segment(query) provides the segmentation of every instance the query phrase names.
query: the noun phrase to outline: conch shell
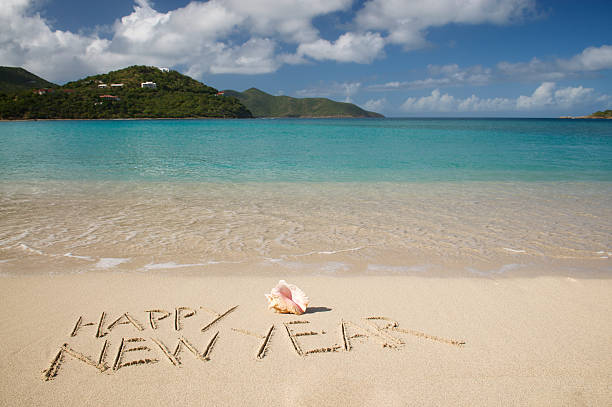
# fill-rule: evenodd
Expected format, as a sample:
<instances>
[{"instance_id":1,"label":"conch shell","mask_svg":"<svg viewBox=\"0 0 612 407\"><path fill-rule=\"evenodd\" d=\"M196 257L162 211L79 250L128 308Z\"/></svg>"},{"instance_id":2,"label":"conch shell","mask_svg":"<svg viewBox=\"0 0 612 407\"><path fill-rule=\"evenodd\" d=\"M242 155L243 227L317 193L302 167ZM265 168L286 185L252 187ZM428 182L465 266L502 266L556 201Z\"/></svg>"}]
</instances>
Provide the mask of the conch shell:
<instances>
[{"instance_id":1,"label":"conch shell","mask_svg":"<svg viewBox=\"0 0 612 407\"><path fill-rule=\"evenodd\" d=\"M304 292L295 285L286 283L284 280L280 280L276 286L272 290L270 294L265 294L268 301L268 308L280 313L290 313L300 315L305 312L309 303L309 299Z\"/></svg>"}]
</instances>

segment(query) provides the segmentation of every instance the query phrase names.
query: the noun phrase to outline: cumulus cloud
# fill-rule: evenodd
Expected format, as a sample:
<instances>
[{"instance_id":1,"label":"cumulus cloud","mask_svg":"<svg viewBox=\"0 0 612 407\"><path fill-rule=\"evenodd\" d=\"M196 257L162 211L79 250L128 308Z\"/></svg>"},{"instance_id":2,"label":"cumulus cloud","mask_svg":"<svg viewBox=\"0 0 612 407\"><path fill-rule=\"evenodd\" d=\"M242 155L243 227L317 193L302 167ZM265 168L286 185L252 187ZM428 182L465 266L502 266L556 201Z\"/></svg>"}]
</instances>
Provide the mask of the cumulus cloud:
<instances>
[{"instance_id":1,"label":"cumulus cloud","mask_svg":"<svg viewBox=\"0 0 612 407\"><path fill-rule=\"evenodd\" d=\"M600 47L588 47L579 54L567 61L561 61L560 65L565 66L566 69L576 71L590 71L608 69L612 69L612 46L608 45L604 45Z\"/></svg>"},{"instance_id":2,"label":"cumulus cloud","mask_svg":"<svg viewBox=\"0 0 612 407\"><path fill-rule=\"evenodd\" d=\"M228 0L192 1L183 7L165 12L157 11L150 0L135 0L133 12L115 21L109 29L108 36L55 30L50 23L33 11L39 0L4 0L0 12L0 58L4 64L23 66L52 80L61 81L81 75L114 69L133 64L184 66L190 73L234 73L253 74L273 72L282 65L331 60L346 63L369 63L383 55L386 44L397 43L412 48L424 45L426 28L451 23L477 24L482 23L504 24L520 18L532 7L533 0L443 0L435 1L369 0L357 11L353 25L355 31L340 33L336 39L324 38L312 22L319 17L344 11L352 13L353 0Z\"/></svg>"},{"instance_id":3,"label":"cumulus cloud","mask_svg":"<svg viewBox=\"0 0 612 407\"><path fill-rule=\"evenodd\" d=\"M385 83L368 85L366 89L374 91L388 91L412 89L440 88L465 85L476 86L486 85L497 82L526 81L548 82L561 80L571 77L576 77L601 70L612 69L612 45L603 45L599 47L589 47L568 59L557 59L546 61L534 58L527 62L512 63L508 62L501 62L492 68L479 65L467 67L461 67L457 64L439 65L428 65L429 78L408 81L390 81Z\"/></svg>"},{"instance_id":4,"label":"cumulus cloud","mask_svg":"<svg viewBox=\"0 0 612 407\"><path fill-rule=\"evenodd\" d=\"M387 102L386 98L382 98L380 99L371 99L366 102L363 107L367 110L369 111L380 112L384 110L387 104Z\"/></svg>"},{"instance_id":5,"label":"cumulus cloud","mask_svg":"<svg viewBox=\"0 0 612 407\"><path fill-rule=\"evenodd\" d=\"M414 0L410 1L400 0L369 0L358 13L356 20L357 24L367 30L376 30L386 32L388 42L402 45L407 49L412 49L420 47L426 42L425 32L428 27L442 26L450 23L477 24L481 23L506 24L522 18L526 15L534 13L534 0Z\"/></svg>"},{"instance_id":6,"label":"cumulus cloud","mask_svg":"<svg viewBox=\"0 0 612 407\"><path fill-rule=\"evenodd\" d=\"M377 33L367 32L362 34L347 32L339 37L336 41L332 42L323 39L319 39L310 43L300 44L297 50L297 54L301 56L307 56L317 60L332 60L344 62L369 63L382 53L385 43L384 39Z\"/></svg>"},{"instance_id":7,"label":"cumulus cloud","mask_svg":"<svg viewBox=\"0 0 612 407\"><path fill-rule=\"evenodd\" d=\"M457 98L447 93L443 93L436 89L429 95L421 97L410 97L402 104L401 109L406 112L488 112L511 111L541 111L559 108L564 109L582 106L591 103L606 101L610 99L608 95L597 95L593 88L575 87L567 87L558 89L554 82L544 82L530 95L522 95L517 98L481 98L475 95L465 98Z\"/></svg>"},{"instance_id":8,"label":"cumulus cloud","mask_svg":"<svg viewBox=\"0 0 612 407\"><path fill-rule=\"evenodd\" d=\"M285 0L281 2L273 0L252 0L248 2L233 0L192 1L185 6L165 13L158 12L148 0L136 0L132 13L117 20L112 26L109 38L53 29L40 15L31 11L35 0L5 0L0 10L0 58L3 64L22 66L55 81L63 81L76 76L114 69L133 64L172 66L184 65L189 73L231 73L256 74L273 72L284 63L303 63L310 54L317 57L345 61L364 61L374 57L358 47L375 45L377 35L347 34L329 45L340 54L338 59L318 53L315 45L301 54L277 54L280 42L291 44L319 44L319 33L311 21L318 16L342 10L350 6L352 0Z\"/></svg>"},{"instance_id":9,"label":"cumulus cloud","mask_svg":"<svg viewBox=\"0 0 612 407\"><path fill-rule=\"evenodd\" d=\"M595 71L612 69L612 46L608 45L603 45L599 47L589 47L585 49L580 53L568 59L557 59L546 61L536 58L534 58L528 62L520 62L516 63L504 62L500 62L496 67L499 74L509 79L522 80L559 80L564 78Z\"/></svg>"},{"instance_id":10,"label":"cumulus cloud","mask_svg":"<svg viewBox=\"0 0 612 407\"><path fill-rule=\"evenodd\" d=\"M246 21L245 27L252 33L259 36L273 36L278 33L287 41L295 43L312 42L318 38L319 34L312 24L312 19L319 16L346 9L351 6L352 0L310 0L306 1L300 0L251 0L247 1L241 0L216 0L227 8L245 17Z\"/></svg>"}]
</instances>

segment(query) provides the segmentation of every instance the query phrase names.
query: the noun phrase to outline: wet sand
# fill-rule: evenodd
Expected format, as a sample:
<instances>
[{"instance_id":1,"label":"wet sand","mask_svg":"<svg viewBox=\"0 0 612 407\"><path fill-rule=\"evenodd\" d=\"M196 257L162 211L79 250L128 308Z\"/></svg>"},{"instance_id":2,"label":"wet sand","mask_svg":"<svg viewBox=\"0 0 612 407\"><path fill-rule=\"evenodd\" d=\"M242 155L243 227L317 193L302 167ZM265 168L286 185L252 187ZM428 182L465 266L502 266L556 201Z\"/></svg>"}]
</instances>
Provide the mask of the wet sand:
<instances>
[{"instance_id":1,"label":"wet sand","mask_svg":"<svg viewBox=\"0 0 612 407\"><path fill-rule=\"evenodd\" d=\"M612 361L611 194L609 183L292 184L69 183L2 183L0 198L0 341L0 405L304 405L554 405L609 406L612 402ZM310 311L302 316L278 315L267 309L264 296L281 278L300 286L312 299Z\"/></svg>"}]
</instances>

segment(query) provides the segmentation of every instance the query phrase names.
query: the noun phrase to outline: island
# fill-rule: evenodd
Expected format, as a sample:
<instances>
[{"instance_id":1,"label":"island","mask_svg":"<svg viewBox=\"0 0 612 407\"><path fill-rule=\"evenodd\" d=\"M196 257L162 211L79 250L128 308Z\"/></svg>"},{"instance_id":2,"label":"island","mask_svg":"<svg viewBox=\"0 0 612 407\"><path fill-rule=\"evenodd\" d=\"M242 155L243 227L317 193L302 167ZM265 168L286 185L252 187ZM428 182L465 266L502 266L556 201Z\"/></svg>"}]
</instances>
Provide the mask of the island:
<instances>
[{"instance_id":1,"label":"island","mask_svg":"<svg viewBox=\"0 0 612 407\"><path fill-rule=\"evenodd\" d=\"M130 118L249 118L253 115L238 99L231 97L219 97L218 90L176 71L163 68L143 66L133 66L119 70L91 76L59 86L51 84L40 88L30 88L21 91L0 93L0 119L107 119Z\"/></svg>"},{"instance_id":2,"label":"island","mask_svg":"<svg viewBox=\"0 0 612 407\"><path fill-rule=\"evenodd\" d=\"M0 67L0 120L83 119L93 119L230 118L279 117L314 118L379 118L385 116L364 110L354 104L337 102L324 98L296 98L285 96L274 96L254 88L241 92L231 90L221 91L169 68L136 65L122 69L69 82L61 86L48 81L22 68L16 67Z\"/></svg>"},{"instance_id":3,"label":"island","mask_svg":"<svg viewBox=\"0 0 612 407\"><path fill-rule=\"evenodd\" d=\"M367 111L351 103L338 102L325 98L295 98L287 96L274 96L255 88L251 88L243 92L239 92L232 90L224 90L225 95L234 97L241 101L252 113L256 117L281 118L368 118L383 118L384 116L378 113Z\"/></svg>"},{"instance_id":4,"label":"island","mask_svg":"<svg viewBox=\"0 0 612 407\"><path fill-rule=\"evenodd\" d=\"M603 111L598 111L589 115L583 116L563 116L559 118L566 119L612 119L612 110L607 110Z\"/></svg>"}]
</instances>

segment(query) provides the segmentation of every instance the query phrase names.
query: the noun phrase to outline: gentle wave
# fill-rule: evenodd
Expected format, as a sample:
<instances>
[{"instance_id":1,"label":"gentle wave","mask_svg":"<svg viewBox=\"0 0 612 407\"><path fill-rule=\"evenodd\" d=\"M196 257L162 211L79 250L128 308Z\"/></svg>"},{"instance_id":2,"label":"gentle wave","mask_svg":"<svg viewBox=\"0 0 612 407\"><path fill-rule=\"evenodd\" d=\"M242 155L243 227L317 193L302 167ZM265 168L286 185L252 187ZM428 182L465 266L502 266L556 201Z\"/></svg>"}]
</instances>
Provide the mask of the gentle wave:
<instances>
[{"instance_id":1,"label":"gentle wave","mask_svg":"<svg viewBox=\"0 0 612 407\"><path fill-rule=\"evenodd\" d=\"M413 185L402 183L221 184L129 183L115 182L71 183L33 182L26 185L14 183L0 185L0 260L17 259L2 264L2 270L36 269L77 270L126 270L197 269L216 265L244 265L245 272L263 264L289 270L317 270L324 273L387 273L422 272L409 267L426 264L438 269L446 266L463 270L472 264L476 273L499 269L504 264L567 265L589 262L588 267L605 269L611 256L612 226L612 183L437 183Z\"/></svg>"}]
</instances>

